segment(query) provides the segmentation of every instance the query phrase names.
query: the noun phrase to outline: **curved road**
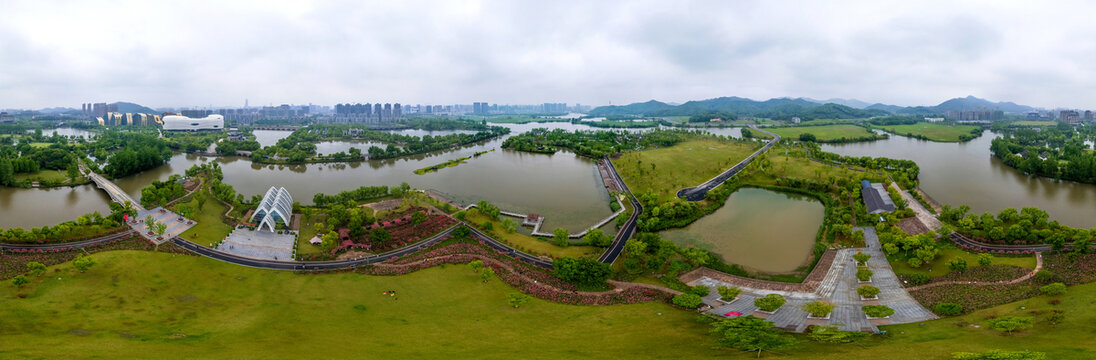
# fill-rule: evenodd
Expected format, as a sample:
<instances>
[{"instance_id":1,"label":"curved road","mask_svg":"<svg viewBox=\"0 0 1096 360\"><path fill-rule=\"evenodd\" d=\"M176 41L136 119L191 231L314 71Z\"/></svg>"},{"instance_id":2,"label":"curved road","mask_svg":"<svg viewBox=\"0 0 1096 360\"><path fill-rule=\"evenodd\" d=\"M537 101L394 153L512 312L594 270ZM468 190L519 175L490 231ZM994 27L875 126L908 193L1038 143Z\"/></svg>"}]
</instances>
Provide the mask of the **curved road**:
<instances>
[{"instance_id":1,"label":"curved road","mask_svg":"<svg viewBox=\"0 0 1096 360\"><path fill-rule=\"evenodd\" d=\"M625 243L635 232L638 215L643 211L642 205L635 199L627 185L619 175L612 161L606 156L606 161L609 166L611 174L618 183L622 186L624 191L629 195L629 199L634 207L634 211L625 224L621 228L609 247L597 260L603 263L612 264L621 255Z\"/></svg>"},{"instance_id":2,"label":"curved road","mask_svg":"<svg viewBox=\"0 0 1096 360\"><path fill-rule=\"evenodd\" d=\"M734 166L722 173L702 184L695 187L680 190L677 194L678 198L683 198L689 201L699 201L704 199L707 192L721 184L740 171L754 159L761 154L765 152L781 139L779 135L754 127L750 128L771 135L773 139L754 153Z\"/></svg>"}]
</instances>

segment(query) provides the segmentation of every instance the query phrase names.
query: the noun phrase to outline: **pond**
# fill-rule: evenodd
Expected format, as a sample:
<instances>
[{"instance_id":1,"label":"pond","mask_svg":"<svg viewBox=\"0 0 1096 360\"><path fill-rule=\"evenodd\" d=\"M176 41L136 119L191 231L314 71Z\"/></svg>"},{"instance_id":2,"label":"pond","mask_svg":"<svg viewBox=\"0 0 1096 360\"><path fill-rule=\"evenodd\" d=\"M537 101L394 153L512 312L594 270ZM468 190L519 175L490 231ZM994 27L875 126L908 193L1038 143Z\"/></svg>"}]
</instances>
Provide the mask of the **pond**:
<instances>
[{"instance_id":1,"label":"pond","mask_svg":"<svg viewBox=\"0 0 1096 360\"><path fill-rule=\"evenodd\" d=\"M721 256L726 263L740 265L750 270L771 273L791 272L806 264L813 248L817 232L823 221L824 207L818 200L809 197L755 188L742 188L731 194L723 207L684 228L664 231L659 235L682 246L693 247L709 250Z\"/></svg>"},{"instance_id":2,"label":"pond","mask_svg":"<svg viewBox=\"0 0 1096 360\"><path fill-rule=\"evenodd\" d=\"M1096 185L1067 182L1056 182L1052 179L1028 176L1004 164L992 155L989 149L992 139L999 136L987 130L982 136L966 143L942 143L891 135L889 139L870 142L833 145L823 145L822 150L844 155L882 157L914 160L920 168L920 186L931 197L942 204L960 205L965 204L971 206L973 213L997 212L1005 208L1038 207L1047 211L1052 219L1071 226L1087 228L1096 227Z\"/></svg>"}]
</instances>

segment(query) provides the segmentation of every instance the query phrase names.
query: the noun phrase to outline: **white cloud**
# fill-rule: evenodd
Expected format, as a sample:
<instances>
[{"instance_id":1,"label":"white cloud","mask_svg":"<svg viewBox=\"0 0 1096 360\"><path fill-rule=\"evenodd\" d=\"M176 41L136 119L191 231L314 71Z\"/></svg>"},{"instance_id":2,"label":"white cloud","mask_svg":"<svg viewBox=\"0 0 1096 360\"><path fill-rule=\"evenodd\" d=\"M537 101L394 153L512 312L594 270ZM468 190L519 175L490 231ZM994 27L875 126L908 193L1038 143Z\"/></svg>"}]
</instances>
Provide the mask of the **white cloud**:
<instances>
[{"instance_id":1,"label":"white cloud","mask_svg":"<svg viewBox=\"0 0 1096 360\"><path fill-rule=\"evenodd\" d=\"M298 1L88 2L17 1L3 3L4 20L0 22L0 108L31 108L123 100L154 106L240 105L246 97L252 104L361 102L444 103L494 102L501 103L577 102L586 104L623 103L648 100L683 101L721 96L847 98L904 105L929 104L968 94L1038 106L1096 108L1091 85L1096 78L1096 29L1088 18L1096 6L1085 2L1024 3L1004 2L770 2L581 2L449 1L401 3L344 1L302 2Z\"/></svg>"}]
</instances>

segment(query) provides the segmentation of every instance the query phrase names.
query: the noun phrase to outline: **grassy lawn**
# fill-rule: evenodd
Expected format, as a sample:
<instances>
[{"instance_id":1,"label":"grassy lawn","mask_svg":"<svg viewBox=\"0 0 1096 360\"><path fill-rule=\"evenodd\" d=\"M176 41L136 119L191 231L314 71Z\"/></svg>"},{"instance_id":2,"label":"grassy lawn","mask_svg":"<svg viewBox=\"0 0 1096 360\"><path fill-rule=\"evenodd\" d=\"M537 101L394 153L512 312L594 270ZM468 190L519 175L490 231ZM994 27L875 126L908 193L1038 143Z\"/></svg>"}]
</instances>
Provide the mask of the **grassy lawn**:
<instances>
[{"instance_id":1,"label":"grassy lawn","mask_svg":"<svg viewBox=\"0 0 1096 360\"><path fill-rule=\"evenodd\" d=\"M946 275L951 272L947 265L948 261L955 258L963 258L970 267L978 266L977 258L977 254L954 248L949 249L941 249L938 256L931 265L925 265L917 269L910 267L906 261L890 261L892 267L896 273L910 275L918 273L923 273L933 277L937 277ZM1036 260L1033 255L1024 257L1008 256L993 256L993 264L1004 265L1008 265L1030 269L1034 269L1036 265Z\"/></svg>"},{"instance_id":2,"label":"grassy lawn","mask_svg":"<svg viewBox=\"0 0 1096 360\"><path fill-rule=\"evenodd\" d=\"M765 155L770 163L765 172L759 171L751 174L742 181L770 185L776 185L776 177L794 178L825 182L829 182L830 176L836 179L847 178L857 180L862 176L867 175L875 177L880 177L874 174L854 171L849 169L826 165L815 162L803 157L784 156L782 148L773 148Z\"/></svg>"},{"instance_id":3,"label":"grassy lawn","mask_svg":"<svg viewBox=\"0 0 1096 360\"><path fill-rule=\"evenodd\" d=\"M850 138L869 137L875 134L865 128L853 125L825 125L823 126L811 126L789 127L767 128L765 130L775 133L785 138L797 140L802 133L809 133L814 134L819 141L831 141L843 138Z\"/></svg>"},{"instance_id":4,"label":"grassy lawn","mask_svg":"<svg viewBox=\"0 0 1096 360\"><path fill-rule=\"evenodd\" d=\"M300 235L297 240L297 255L320 253L322 249L320 246L311 244L308 240L317 235L313 223L322 223L326 224L327 215L319 212L323 209L313 209L312 214L308 215L302 214L300 225Z\"/></svg>"},{"instance_id":5,"label":"grassy lawn","mask_svg":"<svg viewBox=\"0 0 1096 360\"><path fill-rule=\"evenodd\" d=\"M917 123L915 124L902 125L882 126L881 128L888 132L900 135L912 134L925 136L932 141L943 142L960 142L959 135L968 135L974 130L981 128L977 126L965 125L955 125L951 126L947 125L932 123Z\"/></svg>"},{"instance_id":6,"label":"grassy lawn","mask_svg":"<svg viewBox=\"0 0 1096 360\"><path fill-rule=\"evenodd\" d=\"M712 178L744 159L756 150L757 145L753 144L707 139L697 139L683 142L670 147L627 153L613 161L623 179L635 193L654 192L664 199L674 198L678 190L699 185Z\"/></svg>"},{"instance_id":7,"label":"grassy lawn","mask_svg":"<svg viewBox=\"0 0 1096 360\"><path fill-rule=\"evenodd\" d=\"M501 222L489 218L480 212L475 210L467 211L466 221L479 225L486 223L491 223L495 233L500 237L500 240L513 246L524 252L538 254L546 254L552 257L597 257L602 253L602 249L597 247L589 246L573 246L561 247L535 237L523 234L516 231L512 233L507 232ZM519 223L521 219L511 218ZM609 234L607 235L613 236L616 234Z\"/></svg>"},{"instance_id":8,"label":"grassy lawn","mask_svg":"<svg viewBox=\"0 0 1096 360\"><path fill-rule=\"evenodd\" d=\"M243 358L266 359L274 358L479 359L512 359L516 354L533 359L591 358L596 359L645 358L746 358L753 355L717 349L705 326L693 321L695 314L660 303L612 306L577 306L557 304L537 299L516 309L507 304L506 295L516 291L495 279L484 284L467 266L451 266L429 269L402 276L379 277L348 273L308 275L248 268L199 257L132 251L116 251L92 255L98 264L86 273L76 273L68 262L19 290L6 281L0 285L0 353L6 358ZM396 290L398 298L382 295L386 290ZM15 293L28 293L27 299L16 298Z\"/></svg>"},{"instance_id":9,"label":"grassy lawn","mask_svg":"<svg viewBox=\"0 0 1096 360\"><path fill-rule=\"evenodd\" d=\"M1026 121L1018 121L1011 123L1011 125L1022 126L1056 126L1058 121L1030 121L1024 120Z\"/></svg>"},{"instance_id":10,"label":"grassy lawn","mask_svg":"<svg viewBox=\"0 0 1096 360\"><path fill-rule=\"evenodd\" d=\"M57 170L41 170L34 173L19 173L14 175L16 181L23 181L27 180L34 181L52 181L62 183L67 183L69 179L65 172ZM76 179L78 183L84 181L84 177L81 176Z\"/></svg>"},{"instance_id":11,"label":"grassy lawn","mask_svg":"<svg viewBox=\"0 0 1096 360\"><path fill-rule=\"evenodd\" d=\"M225 205L208 193L208 187L201 189L189 202L181 204L187 204L196 213L187 217L196 221L196 225L181 234L180 237L201 245L206 245L219 242L225 238L233 229L231 226L222 222L220 215L224 213L227 209ZM198 197L206 197L205 205L199 212L198 208ZM175 204L177 209L179 204Z\"/></svg>"}]
</instances>

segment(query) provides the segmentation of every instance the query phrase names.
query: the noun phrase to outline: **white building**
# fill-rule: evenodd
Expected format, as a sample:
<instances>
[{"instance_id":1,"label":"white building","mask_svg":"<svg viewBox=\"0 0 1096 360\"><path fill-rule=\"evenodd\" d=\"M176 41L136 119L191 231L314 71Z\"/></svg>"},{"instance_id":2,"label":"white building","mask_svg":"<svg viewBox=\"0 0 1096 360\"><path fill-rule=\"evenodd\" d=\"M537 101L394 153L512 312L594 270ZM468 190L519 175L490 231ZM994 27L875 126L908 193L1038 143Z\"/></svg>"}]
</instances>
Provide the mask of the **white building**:
<instances>
[{"instance_id":1,"label":"white building","mask_svg":"<svg viewBox=\"0 0 1096 360\"><path fill-rule=\"evenodd\" d=\"M201 118L193 118L176 115L170 115L162 117L163 126L163 130L168 131L188 131L211 130L222 130L224 127L224 115L214 114Z\"/></svg>"},{"instance_id":2,"label":"white building","mask_svg":"<svg viewBox=\"0 0 1096 360\"><path fill-rule=\"evenodd\" d=\"M256 218L260 219L257 228L261 229L266 224L272 233L275 229L276 222L280 221L287 226L291 220L293 199L285 188L279 188L271 187L264 196L260 204L251 217L251 221L254 222Z\"/></svg>"}]
</instances>

